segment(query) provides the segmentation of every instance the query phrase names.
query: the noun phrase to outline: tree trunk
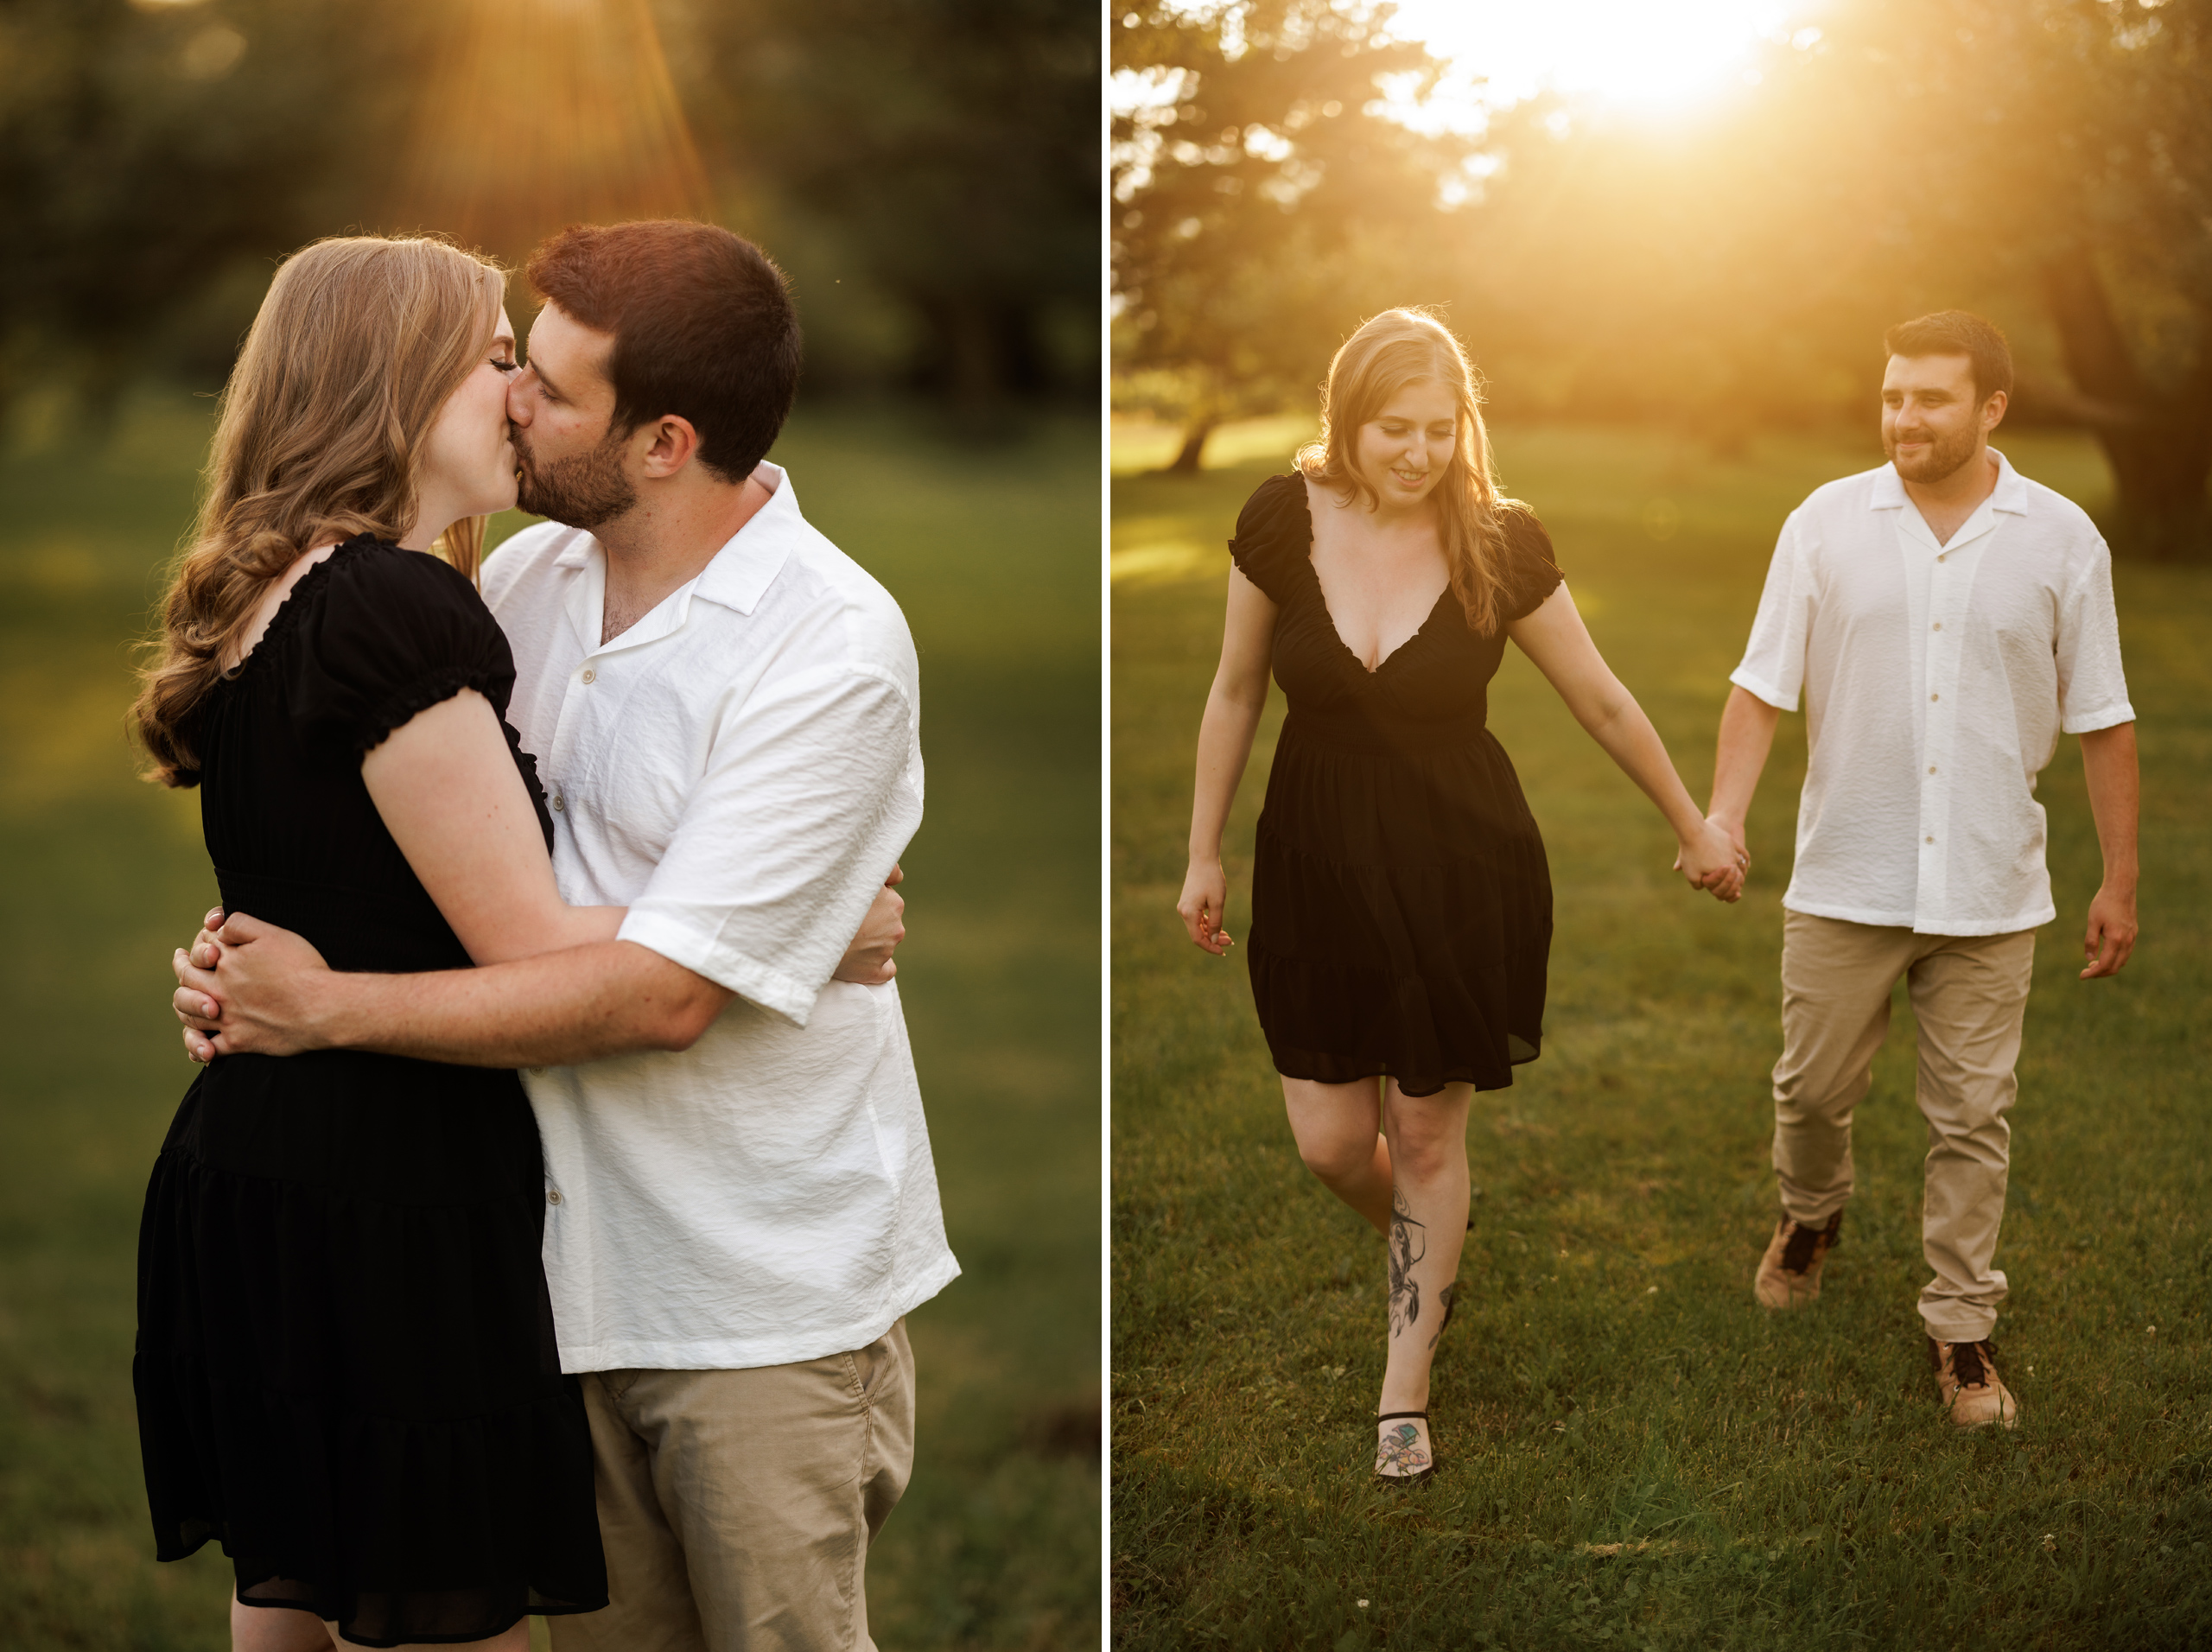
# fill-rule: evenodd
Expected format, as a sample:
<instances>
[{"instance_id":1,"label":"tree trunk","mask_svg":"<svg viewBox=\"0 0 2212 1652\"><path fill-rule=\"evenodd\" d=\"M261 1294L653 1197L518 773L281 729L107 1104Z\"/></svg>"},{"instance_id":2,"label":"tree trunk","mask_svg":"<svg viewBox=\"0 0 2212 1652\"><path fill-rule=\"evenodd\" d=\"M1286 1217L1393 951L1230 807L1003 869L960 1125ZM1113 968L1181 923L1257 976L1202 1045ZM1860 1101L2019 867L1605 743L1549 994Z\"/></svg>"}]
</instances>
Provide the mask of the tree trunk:
<instances>
[{"instance_id":1,"label":"tree trunk","mask_svg":"<svg viewBox=\"0 0 2212 1652\"><path fill-rule=\"evenodd\" d=\"M1186 422L1180 447L1174 459L1165 469L1166 473L1195 474L1201 470L1204 448L1210 435L1221 421L1209 410L1193 414Z\"/></svg>"},{"instance_id":2,"label":"tree trunk","mask_svg":"<svg viewBox=\"0 0 2212 1652\"><path fill-rule=\"evenodd\" d=\"M2087 249L2077 248L2044 267L2044 296L2060 337L2063 358L2114 474L2117 493L2113 548L2120 554L2152 561L2212 560L2212 502L2207 502L2208 480L2212 479L2212 316L2194 361L2170 391L2154 388L2140 372L2115 321L2101 277Z\"/></svg>"}]
</instances>

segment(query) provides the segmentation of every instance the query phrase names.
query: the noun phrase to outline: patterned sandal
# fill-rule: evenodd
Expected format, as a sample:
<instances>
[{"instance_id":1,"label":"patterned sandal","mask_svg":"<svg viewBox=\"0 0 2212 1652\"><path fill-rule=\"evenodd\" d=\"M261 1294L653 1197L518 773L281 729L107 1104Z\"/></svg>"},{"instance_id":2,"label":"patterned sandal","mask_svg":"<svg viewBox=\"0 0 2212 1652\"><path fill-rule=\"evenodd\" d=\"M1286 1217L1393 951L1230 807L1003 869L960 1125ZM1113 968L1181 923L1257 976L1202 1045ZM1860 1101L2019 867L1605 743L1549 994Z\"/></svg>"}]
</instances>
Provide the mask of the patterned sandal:
<instances>
[{"instance_id":1,"label":"patterned sandal","mask_svg":"<svg viewBox=\"0 0 2212 1652\"><path fill-rule=\"evenodd\" d=\"M1433 1458L1423 1429L1415 1428L1408 1419L1426 1424L1429 1414L1425 1411L1403 1411L1380 1414L1378 1423L1399 1422L1396 1427L1384 1430L1378 1439L1375 1469L1376 1478L1387 1484L1406 1488L1427 1481L1435 1471Z\"/></svg>"}]
</instances>

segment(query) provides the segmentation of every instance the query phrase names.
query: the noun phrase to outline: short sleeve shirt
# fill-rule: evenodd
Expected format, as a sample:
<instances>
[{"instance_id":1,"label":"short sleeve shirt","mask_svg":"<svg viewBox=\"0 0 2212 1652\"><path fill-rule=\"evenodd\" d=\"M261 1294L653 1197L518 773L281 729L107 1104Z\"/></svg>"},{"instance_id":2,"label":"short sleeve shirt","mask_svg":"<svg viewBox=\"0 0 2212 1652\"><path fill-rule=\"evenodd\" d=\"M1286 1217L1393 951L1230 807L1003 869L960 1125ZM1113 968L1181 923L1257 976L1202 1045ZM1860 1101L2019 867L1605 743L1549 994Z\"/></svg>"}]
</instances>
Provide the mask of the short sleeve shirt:
<instances>
[{"instance_id":1,"label":"short sleeve shirt","mask_svg":"<svg viewBox=\"0 0 2212 1652\"><path fill-rule=\"evenodd\" d=\"M1999 473L1993 492L1946 543L1938 543L1891 465L1821 487L1784 523L1735 684L1783 711L1806 705L1811 755L1798 818L1796 867L1783 903L1790 911L1931 934L1977 936L2029 930L2056 918L2045 859L2045 816L2034 791L2063 732L2082 734L2133 721L2121 664L2108 550L2085 512L2061 494L2023 478L1994 449Z\"/></svg>"},{"instance_id":2,"label":"short sleeve shirt","mask_svg":"<svg viewBox=\"0 0 2212 1652\"><path fill-rule=\"evenodd\" d=\"M565 900L628 907L620 934L739 994L693 1047L524 1073L545 1148L548 1195L545 1257L563 1369L753 1368L821 1357L867 1345L959 1272L945 1239L925 1121L896 983L870 988L830 979L844 949L922 817L918 660L902 613L884 588L804 519L787 475L765 463L756 473L772 497L698 575L620 636L601 643L606 554L589 533L548 523L523 531L486 563L484 590L515 651L514 721L539 761L556 826L554 873Z\"/></svg>"}]
</instances>

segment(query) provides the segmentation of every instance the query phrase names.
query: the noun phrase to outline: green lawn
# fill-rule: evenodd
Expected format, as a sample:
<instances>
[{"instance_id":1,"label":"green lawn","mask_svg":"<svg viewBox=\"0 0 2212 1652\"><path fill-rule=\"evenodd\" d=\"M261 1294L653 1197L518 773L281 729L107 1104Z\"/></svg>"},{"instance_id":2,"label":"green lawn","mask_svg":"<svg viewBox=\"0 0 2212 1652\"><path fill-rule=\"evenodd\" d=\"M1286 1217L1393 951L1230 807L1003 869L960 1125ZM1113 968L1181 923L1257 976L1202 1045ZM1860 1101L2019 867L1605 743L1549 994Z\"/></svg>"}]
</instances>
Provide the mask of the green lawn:
<instances>
[{"instance_id":1,"label":"green lawn","mask_svg":"<svg viewBox=\"0 0 2212 1652\"><path fill-rule=\"evenodd\" d=\"M912 935L901 954L901 984L927 1101L950 1236L965 1275L912 1318L922 1407L916 1478L871 1564L871 1618L887 1647L1052 1649L1096 1644L1098 1591L1096 424L1049 419L1020 445L971 451L939 444L920 415L802 414L780 447L810 518L880 577L907 609L923 659L929 819L906 859ZM207 404L149 397L104 452L17 453L1 460L0 860L10 871L0 969L18 1032L0 1062L0 1644L11 1651L226 1648L226 1566L213 1548L172 1567L151 1561L129 1378L138 1206L156 1146L189 1077L167 1007L168 954L213 896L193 797L137 784L119 718L130 696L127 645L158 588L157 570L188 521Z\"/></svg>"},{"instance_id":2,"label":"green lawn","mask_svg":"<svg viewBox=\"0 0 2212 1652\"><path fill-rule=\"evenodd\" d=\"M1923 1129L1912 1102L1911 1018L1902 1004L1858 1127L1859 1191L1815 1309L1770 1318L1751 1301L1749 1280L1775 1212L1767 1074L1777 1050L1779 921L1804 758L1802 718L1787 718L1749 829L1755 873L1736 908L1688 893L1669 871L1672 835L1513 651L1491 702L1549 847L1558 905L1545 1053L1506 1090L1478 1096L1469 1133L1478 1200L1431 1404L1443 1470L1427 1488L1389 1493L1369 1478L1384 1319L1382 1242L1305 1172L1294 1154L1238 954L1217 963L1188 944L1177 920L1196 727L1218 649L1227 535L1249 488L1285 463L1290 432L1274 459L1247 456L1192 480L1144 475L1157 435L1114 486L1113 1622L1120 1646L1181 1647L2179 1647L2212 1641L2212 1370L2206 1361L2212 1124L2205 1109L2212 876L2212 575L2124 567L2117 588L2145 776L2142 950L2116 982L2074 978L2098 856L2073 740L2043 777L2060 918L2041 938L2015 1121L2013 1189L1999 1259L2013 1286L1997 1341L2025 1411L2017 1433L1956 1433L1937 1411L1916 1313ZM1778 437L1726 462L1665 435L1529 429L1498 435L1506 481L1544 516L1590 628L1703 797L1718 716L1782 517L1815 484L1879 461L1869 445ZM2000 443L2022 469L2097 508L2107 483L2094 450L2070 437L2012 435ZM1230 931L1243 934L1253 823L1282 704L1276 695L1230 826Z\"/></svg>"}]
</instances>

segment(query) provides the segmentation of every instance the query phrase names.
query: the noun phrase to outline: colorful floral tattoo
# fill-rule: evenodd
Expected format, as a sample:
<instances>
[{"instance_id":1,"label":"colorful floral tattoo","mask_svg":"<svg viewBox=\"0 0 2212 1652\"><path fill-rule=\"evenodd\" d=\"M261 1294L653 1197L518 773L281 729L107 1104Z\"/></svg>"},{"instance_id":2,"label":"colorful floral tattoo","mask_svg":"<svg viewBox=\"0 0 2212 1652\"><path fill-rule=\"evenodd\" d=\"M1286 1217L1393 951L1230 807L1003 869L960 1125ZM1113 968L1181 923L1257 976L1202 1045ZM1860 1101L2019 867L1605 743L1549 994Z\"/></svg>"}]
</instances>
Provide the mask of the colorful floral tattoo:
<instances>
[{"instance_id":1,"label":"colorful floral tattoo","mask_svg":"<svg viewBox=\"0 0 2212 1652\"><path fill-rule=\"evenodd\" d=\"M1388 1477L1407 1477L1427 1471L1433 1465L1430 1452L1420 1429L1408 1420L1385 1430L1378 1440L1375 1472Z\"/></svg>"}]
</instances>

